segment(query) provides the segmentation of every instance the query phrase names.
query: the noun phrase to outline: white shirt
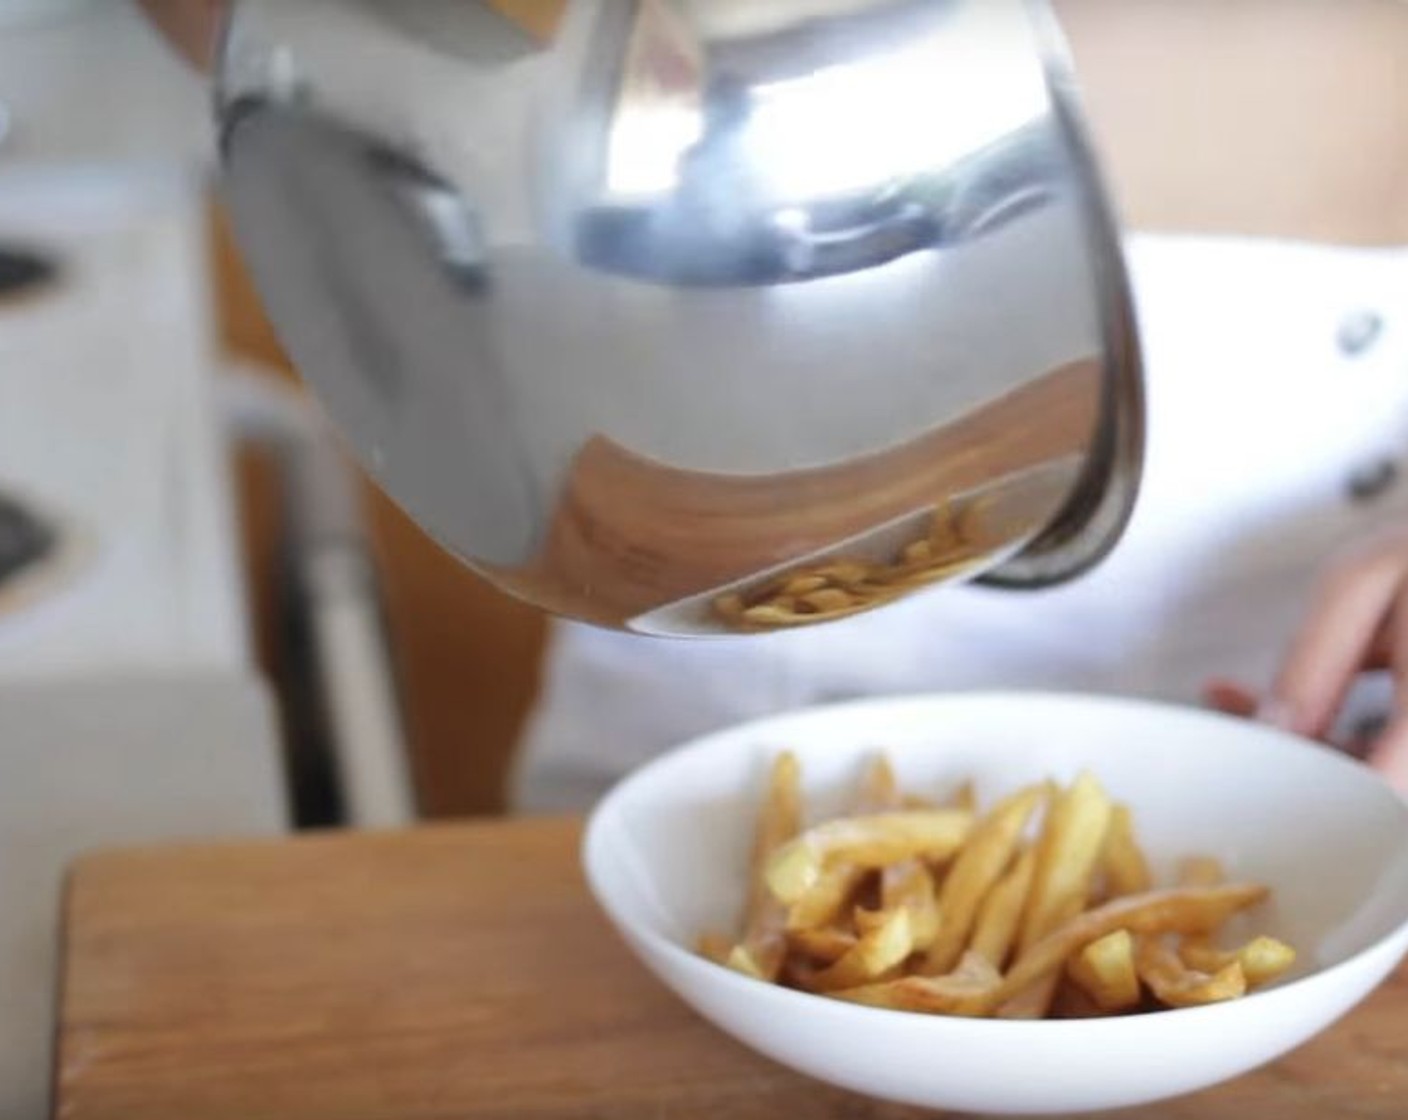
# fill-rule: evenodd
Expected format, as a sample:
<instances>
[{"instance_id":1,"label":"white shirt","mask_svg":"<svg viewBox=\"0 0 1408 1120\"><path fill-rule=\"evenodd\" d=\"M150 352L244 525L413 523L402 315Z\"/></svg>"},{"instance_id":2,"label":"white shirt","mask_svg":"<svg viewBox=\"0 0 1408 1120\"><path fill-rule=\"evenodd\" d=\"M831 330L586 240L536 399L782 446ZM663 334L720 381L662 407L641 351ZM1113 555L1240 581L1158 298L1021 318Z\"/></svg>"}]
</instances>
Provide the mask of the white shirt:
<instances>
[{"instance_id":1,"label":"white shirt","mask_svg":"<svg viewBox=\"0 0 1408 1120\"><path fill-rule=\"evenodd\" d=\"M1035 593L949 585L845 622L773 635L693 641L648 638L558 623L549 648L542 694L526 732L513 792L517 807L531 811L582 809L634 766L700 733L784 709L860 695L983 688L1040 688L1134 695L1195 704L1213 674L1264 686L1296 624L1323 561L1346 543L1408 516L1408 470L1397 479L1408 444L1408 250L1354 249L1252 241L1136 235L1126 244L1147 367L1148 445L1144 484L1128 531L1106 562L1078 581ZM1368 347L1353 354L1339 342L1346 323L1358 318L1383 323Z\"/></svg>"}]
</instances>

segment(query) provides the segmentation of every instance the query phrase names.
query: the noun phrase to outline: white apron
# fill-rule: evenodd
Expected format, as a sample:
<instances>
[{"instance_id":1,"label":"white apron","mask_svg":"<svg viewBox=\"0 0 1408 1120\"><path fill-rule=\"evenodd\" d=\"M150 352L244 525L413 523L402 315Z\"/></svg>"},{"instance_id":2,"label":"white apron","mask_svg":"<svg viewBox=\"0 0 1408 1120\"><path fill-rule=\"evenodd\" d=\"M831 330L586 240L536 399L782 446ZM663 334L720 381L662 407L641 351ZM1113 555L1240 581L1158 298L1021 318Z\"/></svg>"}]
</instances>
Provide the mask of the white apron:
<instances>
[{"instance_id":1,"label":"white apron","mask_svg":"<svg viewBox=\"0 0 1408 1120\"><path fill-rule=\"evenodd\" d=\"M542 693L519 756L512 800L521 811L581 810L633 767L688 738L735 722L802 705L879 693L990 688L1044 688L1143 696L1197 704L1209 676L1230 676L1258 687L1267 683L1323 561L1346 543L1408 514L1408 250L1364 250L1250 241L1135 236L1126 243L1147 362L1149 439L1145 484L1127 534L1103 565L1074 583L1036 593L948 586L853 620L775 635L691 642L654 639L558 623L549 646Z\"/></svg>"}]
</instances>

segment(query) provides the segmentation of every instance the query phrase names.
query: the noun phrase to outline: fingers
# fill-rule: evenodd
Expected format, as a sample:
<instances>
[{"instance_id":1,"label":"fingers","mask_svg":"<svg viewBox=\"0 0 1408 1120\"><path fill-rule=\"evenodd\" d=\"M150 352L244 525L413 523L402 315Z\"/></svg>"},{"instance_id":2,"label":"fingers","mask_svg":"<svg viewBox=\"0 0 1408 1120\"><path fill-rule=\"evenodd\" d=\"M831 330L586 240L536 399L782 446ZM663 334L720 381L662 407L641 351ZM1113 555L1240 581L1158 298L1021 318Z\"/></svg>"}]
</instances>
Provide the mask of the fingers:
<instances>
[{"instance_id":1,"label":"fingers","mask_svg":"<svg viewBox=\"0 0 1408 1120\"><path fill-rule=\"evenodd\" d=\"M1388 660L1394 683L1394 714L1372 745L1366 759L1400 792L1408 793L1408 582L1395 603L1383 634L1388 647Z\"/></svg>"},{"instance_id":2,"label":"fingers","mask_svg":"<svg viewBox=\"0 0 1408 1120\"><path fill-rule=\"evenodd\" d=\"M1224 678L1213 678L1204 687L1204 701L1210 707L1225 714L1249 719L1257 714L1259 704L1258 698L1253 691L1238 683Z\"/></svg>"},{"instance_id":3,"label":"fingers","mask_svg":"<svg viewBox=\"0 0 1408 1120\"><path fill-rule=\"evenodd\" d=\"M1283 724L1298 733L1319 738L1325 737L1356 675L1370 665L1382 630L1395 617L1397 600L1408 591L1408 541L1399 536L1353 555L1333 567L1321 582L1307 614L1286 655L1271 690L1272 702L1284 712ZM1408 633L1394 633L1392 645L1397 650L1408 644Z\"/></svg>"},{"instance_id":4,"label":"fingers","mask_svg":"<svg viewBox=\"0 0 1408 1120\"><path fill-rule=\"evenodd\" d=\"M1372 737L1367 760L1398 790L1408 796L1408 531L1381 538L1335 564L1321 581L1265 700L1260 702L1256 692L1232 680L1215 678L1207 683L1203 694L1208 705L1227 714L1260 719L1311 737L1326 739L1356 678L1366 670L1387 666L1394 677L1395 711L1384 728L1364 733ZM1367 739L1349 746L1362 747Z\"/></svg>"}]
</instances>

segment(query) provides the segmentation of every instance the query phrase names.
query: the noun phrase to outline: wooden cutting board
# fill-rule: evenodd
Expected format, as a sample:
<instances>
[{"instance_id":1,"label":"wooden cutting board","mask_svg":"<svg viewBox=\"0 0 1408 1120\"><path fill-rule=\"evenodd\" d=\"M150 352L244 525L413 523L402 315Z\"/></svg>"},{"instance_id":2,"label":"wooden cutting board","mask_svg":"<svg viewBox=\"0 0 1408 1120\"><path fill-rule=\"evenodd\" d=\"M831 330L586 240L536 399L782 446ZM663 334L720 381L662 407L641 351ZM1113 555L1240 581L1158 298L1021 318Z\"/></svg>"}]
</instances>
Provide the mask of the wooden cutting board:
<instances>
[{"instance_id":1,"label":"wooden cutting board","mask_svg":"<svg viewBox=\"0 0 1408 1120\"><path fill-rule=\"evenodd\" d=\"M67 1120L778 1120L899 1120L921 1114L819 1086L754 1055L693 1015L635 962L594 908L577 866L578 822L527 820L426 828L399 834L341 834L216 846L173 846L92 856L76 866L69 882L56 1077L56 1115ZM1408 1117L1408 972L1401 972L1344 1022L1278 1065L1203 1094L1114 1116L1192 1120Z\"/></svg>"}]
</instances>

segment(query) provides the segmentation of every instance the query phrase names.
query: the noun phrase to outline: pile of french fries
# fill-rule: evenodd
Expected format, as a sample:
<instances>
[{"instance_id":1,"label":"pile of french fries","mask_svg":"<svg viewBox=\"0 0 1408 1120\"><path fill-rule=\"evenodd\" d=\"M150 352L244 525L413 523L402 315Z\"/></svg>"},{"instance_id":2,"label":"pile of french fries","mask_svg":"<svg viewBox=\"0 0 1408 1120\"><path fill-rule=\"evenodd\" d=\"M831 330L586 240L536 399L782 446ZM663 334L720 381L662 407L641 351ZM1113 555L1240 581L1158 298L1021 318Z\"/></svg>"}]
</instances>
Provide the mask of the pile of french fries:
<instances>
[{"instance_id":1,"label":"pile of french fries","mask_svg":"<svg viewBox=\"0 0 1408 1120\"><path fill-rule=\"evenodd\" d=\"M1292 948L1264 935L1227 948L1217 940L1230 918L1266 900L1270 891L1260 884L1228 882L1217 860L1202 855L1183 860L1174 885L1156 889L1128 807L1115 802L1088 772L1064 787L1050 782L1023 787L981 812L969 785L945 805L902 794L884 754L869 761L848 814L805 828L800 765L790 752L774 759L754 841L751 875L741 937L703 936L699 951L719 964L755 978L862 1005L947 1015L1023 1019L1092 1017L1197 1005L1237 998L1280 977L1296 960Z\"/></svg>"},{"instance_id":2,"label":"pile of french fries","mask_svg":"<svg viewBox=\"0 0 1408 1120\"><path fill-rule=\"evenodd\" d=\"M840 558L789 572L744 593L730 592L713 600L715 614L739 631L757 631L813 624L843 618L882 604L919 587L955 576L980 559L978 518L982 509L977 501L943 504L934 511L926 535L905 545L891 562L877 562L856 558Z\"/></svg>"}]
</instances>

